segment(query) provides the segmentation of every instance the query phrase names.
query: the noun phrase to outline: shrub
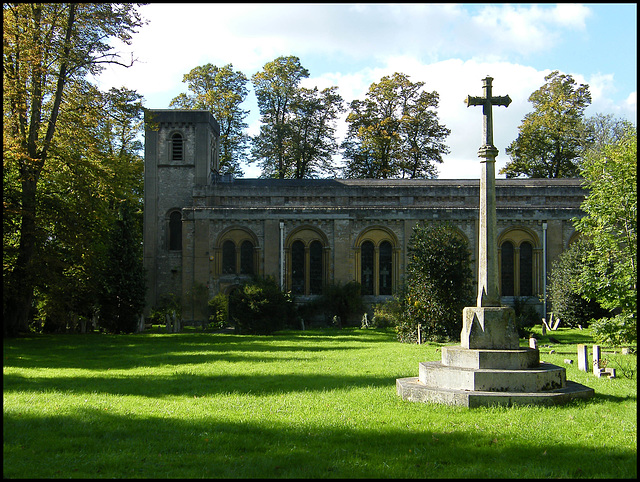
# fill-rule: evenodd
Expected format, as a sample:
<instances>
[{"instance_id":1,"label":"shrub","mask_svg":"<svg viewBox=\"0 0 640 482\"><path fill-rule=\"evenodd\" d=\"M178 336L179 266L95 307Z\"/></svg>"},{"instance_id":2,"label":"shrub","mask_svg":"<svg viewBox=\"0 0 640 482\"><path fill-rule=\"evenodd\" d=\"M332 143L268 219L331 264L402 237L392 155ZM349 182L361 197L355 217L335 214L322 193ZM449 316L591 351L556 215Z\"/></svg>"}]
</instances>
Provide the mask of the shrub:
<instances>
[{"instance_id":1,"label":"shrub","mask_svg":"<svg viewBox=\"0 0 640 482\"><path fill-rule=\"evenodd\" d=\"M295 320L295 306L289 295L281 291L273 278L257 278L245 284L230 294L229 299L229 318L235 325L237 332L241 334L271 334L288 326L292 326Z\"/></svg>"},{"instance_id":2,"label":"shrub","mask_svg":"<svg viewBox=\"0 0 640 482\"><path fill-rule=\"evenodd\" d=\"M229 303L229 297L223 293L219 293L208 302L209 310L209 327L213 329L222 329L227 324L229 311L228 309Z\"/></svg>"},{"instance_id":3,"label":"shrub","mask_svg":"<svg viewBox=\"0 0 640 482\"><path fill-rule=\"evenodd\" d=\"M443 223L430 225L419 225L415 227L409 243L409 262L407 268L407 279L401 300L402 312L396 325L397 338L402 342L414 342L417 338L417 325L421 323L423 338L435 341L459 340L462 327L462 312L465 306L470 306L472 299L472 282L468 244L450 224Z\"/></svg>"},{"instance_id":4,"label":"shrub","mask_svg":"<svg viewBox=\"0 0 640 482\"><path fill-rule=\"evenodd\" d=\"M623 345L637 339L637 322L635 314L628 315L626 314L619 314L610 318L606 317L597 320L593 320L591 326L595 341L602 344L610 344L616 346Z\"/></svg>"},{"instance_id":5,"label":"shrub","mask_svg":"<svg viewBox=\"0 0 640 482\"><path fill-rule=\"evenodd\" d=\"M552 305L554 316L562 320L563 326L568 327L588 326L591 319L604 317L608 312L602 308L597 301L586 299L581 293L581 285L579 280L583 267L587 261L587 257L591 244L585 240L579 240L562 253L554 263L550 276L549 295Z\"/></svg>"},{"instance_id":6,"label":"shrub","mask_svg":"<svg viewBox=\"0 0 640 482\"><path fill-rule=\"evenodd\" d=\"M361 316L364 311L364 305L362 300L360 283L355 282L350 282L343 285L340 283L326 285L323 289L323 293L320 299L320 303L327 319L336 320L337 327L348 325L352 318Z\"/></svg>"},{"instance_id":7,"label":"shrub","mask_svg":"<svg viewBox=\"0 0 640 482\"><path fill-rule=\"evenodd\" d=\"M515 313L515 322L519 338L528 338L532 331L533 326L541 323L541 318L539 314L532 304L529 304L528 298L524 297L516 297L513 302L514 304L513 308Z\"/></svg>"},{"instance_id":8,"label":"shrub","mask_svg":"<svg viewBox=\"0 0 640 482\"><path fill-rule=\"evenodd\" d=\"M402 311L402 307L400 297L396 296L387 301L382 303L379 303L373 306L373 316L370 325L371 327L380 328L396 326Z\"/></svg>"}]
</instances>

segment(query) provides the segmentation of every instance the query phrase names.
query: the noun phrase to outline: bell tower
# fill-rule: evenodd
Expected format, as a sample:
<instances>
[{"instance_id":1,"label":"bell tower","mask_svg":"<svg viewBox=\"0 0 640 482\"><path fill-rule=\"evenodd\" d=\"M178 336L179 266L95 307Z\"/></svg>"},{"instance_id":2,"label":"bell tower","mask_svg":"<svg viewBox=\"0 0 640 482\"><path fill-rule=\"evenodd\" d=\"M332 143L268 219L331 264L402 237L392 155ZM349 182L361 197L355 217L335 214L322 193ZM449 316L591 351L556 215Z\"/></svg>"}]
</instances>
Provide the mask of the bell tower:
<instances>
[{"instance_id":1,"label":"bell tower","mask_svg":"<svg viewBox=\"0 0 640 482\"><path fill-rule=\"evenodd\" d=\"M144 210L144 266L147 272L147 311L158 303L160 295L167 293L179 294L183 292L182 274L183 248L186 244L185 239L183 208L192 207L194 189L206 187L219 170L219 125L208 110L145 110Z\"/></svg>"}]
</instances>

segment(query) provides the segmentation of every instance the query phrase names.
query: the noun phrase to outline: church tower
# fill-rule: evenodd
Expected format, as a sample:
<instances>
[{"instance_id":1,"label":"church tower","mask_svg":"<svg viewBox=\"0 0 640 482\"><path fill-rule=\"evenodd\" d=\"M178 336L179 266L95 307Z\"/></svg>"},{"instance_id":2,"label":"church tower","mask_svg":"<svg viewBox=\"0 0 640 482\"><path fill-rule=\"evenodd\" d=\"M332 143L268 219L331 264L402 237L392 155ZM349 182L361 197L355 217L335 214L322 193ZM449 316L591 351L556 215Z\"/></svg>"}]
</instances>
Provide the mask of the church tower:
<instances>
[{"instance_id":1,"label":"church tower","mask_svg":"<svg viewBox=\"0 0 640 482\"><path fill-rule=\"evenodd\" d=\"M147 310L160 303L159 293L171 293L181 297L185 283L185 270L183 264L183 247L187 245L187 231L184 227L185 219L182 208L192 207L194 191L205 189L219 170L219 142L220 128L213 116L207 110L145 110L144 221L144 264L147 274Z\"/></svg>"}]
</instances>

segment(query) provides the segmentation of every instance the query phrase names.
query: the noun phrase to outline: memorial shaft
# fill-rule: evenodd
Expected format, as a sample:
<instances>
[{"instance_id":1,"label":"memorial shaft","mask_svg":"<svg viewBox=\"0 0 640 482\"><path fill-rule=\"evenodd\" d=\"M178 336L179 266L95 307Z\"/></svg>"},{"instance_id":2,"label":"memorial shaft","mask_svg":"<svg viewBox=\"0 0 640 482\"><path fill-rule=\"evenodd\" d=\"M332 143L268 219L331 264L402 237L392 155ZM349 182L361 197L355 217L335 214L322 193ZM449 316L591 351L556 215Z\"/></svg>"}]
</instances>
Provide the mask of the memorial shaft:
<instances>
[{"instance_id":1,"label":"memorial shaft","mask_svg":"<svg viewBox=\"0 0 640 482\"><path fill-rule=\"evenodd\" d=\"M508 107L511 101L510 96L492 97L492 78L488 76L483 81L484 96L480 97L467 96L466 102L468 107L474 105L483 105L483 143L477 154L481 159L482 169L480 183L479 223L478 279L477 307L483 307L500 306L497 249L496 208L495 185L495 159L499 152L493 144L492 105Z\"/></svg>"}]
</instances>

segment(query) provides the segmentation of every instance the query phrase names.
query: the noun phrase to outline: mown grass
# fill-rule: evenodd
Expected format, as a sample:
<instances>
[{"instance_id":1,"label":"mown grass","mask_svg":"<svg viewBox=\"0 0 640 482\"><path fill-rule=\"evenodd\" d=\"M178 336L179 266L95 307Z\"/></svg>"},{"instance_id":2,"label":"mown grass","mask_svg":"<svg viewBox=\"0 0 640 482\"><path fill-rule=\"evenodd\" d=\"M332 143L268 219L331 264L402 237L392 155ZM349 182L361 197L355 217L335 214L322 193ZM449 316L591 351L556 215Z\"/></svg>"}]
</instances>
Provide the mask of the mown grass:
<instances>
[{"instance_id":1,"label":"mown grass","mask_svg":"<svg viewBox=\"0 0 640 482\"><path fill-rule=\"evenodd\" d=\"M3 367L3 475L7 478L84 477L205 478L405 478L490 477L546 478L550 477L633 478L637 477L637 378L599 379L577 369L575 343L591 343L588 331L558 330L552 335L563 343L545 347L550 341L539 336L542 360L567 367L567 378L595 388L595 398L560 407L464 408L406 402L396 395L395 378L417 376L419 361L440 360L439 344L401 345L390 330L329 329L300 332L285 332L270 336L242 336L189 331L178 334L147 333L132 335L43 335L4 340ZM636 355L614 356L605 346L604 357L630 365ZM563 364L565 357L574 359L573 365Z\"/></svg>"}]
</instances>

